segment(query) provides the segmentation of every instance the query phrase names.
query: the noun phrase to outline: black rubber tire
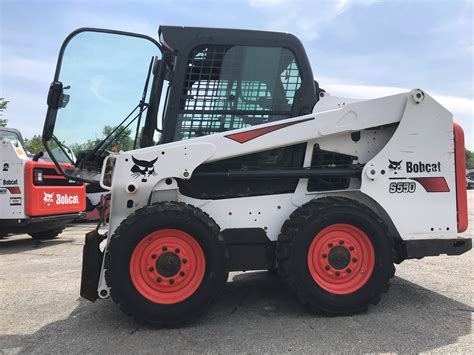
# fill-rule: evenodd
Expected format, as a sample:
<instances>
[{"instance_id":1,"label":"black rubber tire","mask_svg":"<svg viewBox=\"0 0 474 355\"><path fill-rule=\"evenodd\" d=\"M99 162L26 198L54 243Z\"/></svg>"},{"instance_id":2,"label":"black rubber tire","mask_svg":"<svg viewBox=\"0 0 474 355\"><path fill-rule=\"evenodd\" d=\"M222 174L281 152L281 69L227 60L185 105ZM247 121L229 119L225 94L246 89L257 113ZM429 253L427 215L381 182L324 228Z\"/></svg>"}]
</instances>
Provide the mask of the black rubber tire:
<instances>
[{"instance_id":1,"label":"black rubber tire","mask_svg":"<svg viewBox=\"0 0 474 355\"><path fill-rule=\"evenodd\" d=\"M85 211L88 212L92 211L95 207L92 203L90 199L87 196L86 199L86 207Z\"/></svg>"},{"instance_id":2,"label":"black rubber tire","mask_svg":"<svg viewBox=\"0 0 474 355\"><path fill-rule=\"evenodd\" d=\"M163 202L144 207L133 213L122 222L111 238L108 246L105 261L105 275L107 284L111 289L111 297L115 302L120 304L122 310L128 315L132 315L138 320L160 327L175 327L194 321L206 312L211 306L227 281L226 254L224 245L218 238L220 229L213 219L201 210L192 206L177 202ZM195 292L188 298L183 301L173 304L161 304L150 301L139 293L133 283L130 273L130 259L135 248L142 239L152 232L167 228L171 228L183 230L193 236L203 250L206 262L205 274L203 280Z\"/></svg>"},{"instance_id":3,"label":"black rubber tire","mask_svg":"<svg viewBox=\"0 0 474 355\"><path fill-rule=\"evenodd\" d=\"M57 228L49 230L39 232L29 233L29 234L33 239L38 240L47 240L54 239L62 232L64 228L62 226L61 228Z\"/></svg>"},{"instance_id":4,"label":"black rubber tire","mask_svg":"<svg viewBox=\"0 0 474 355\"><path fill-rule=\"evenodd\" d=\"M379 303L380 295L388 290L390 278L394 276L395 270L394 261L393 239L383 221L371 210L367 206L350 199L338 197L326 197L313 200L294 211L290 217L284 224L277 243L277 258L279 274L284 281L296 295L300 302L315 312L333 316L338 315L348 315L362 312L367 310L369 305ZM371 276L363 287L352 293L343 295L330 293L322 288L315 282L310 273L307 260L308 251L312 241L319 231L328 226L337 223L352 224L365 232L371 241L375 254L375 265Z\"/></svg>"}]
</instances>

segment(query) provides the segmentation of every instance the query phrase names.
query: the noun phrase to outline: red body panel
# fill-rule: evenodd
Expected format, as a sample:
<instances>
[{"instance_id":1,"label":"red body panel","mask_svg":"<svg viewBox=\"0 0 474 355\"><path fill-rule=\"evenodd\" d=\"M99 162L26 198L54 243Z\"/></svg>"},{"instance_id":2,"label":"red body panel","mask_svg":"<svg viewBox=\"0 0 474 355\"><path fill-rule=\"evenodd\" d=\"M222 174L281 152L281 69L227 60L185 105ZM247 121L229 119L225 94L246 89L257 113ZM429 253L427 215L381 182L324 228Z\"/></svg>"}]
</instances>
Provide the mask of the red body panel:
<instances>
[{"instance_id":1,"label":"red body panel","mask_svg":"<svg viewBox=\"0 0 474 355\"><path fill-rule=\"evenodd\" d=\"M86 195L85 184L79 185L67 184L68 180L60 175L53 163L45 162L39 162L30 160L25 165L25 214L29 216L42 216L63 214L80 212L85 210L86 206ZM53 181L57 181L57 184L53 183L46 185L34 184L34 169L44 169L49 173L44 175L45 180ZM56 174L50 174L53 169ZM59 186L62 182L64 186Z\"/></svg>"},{"instance_id":2,"label":"red body panel","mask_svg":"<svg viewBox=\"0 0 474 355\"><path fill-rule=\"evenodd\" d=\"M462 127L455 122L453 126L454 130L455 156L456 186L458 232L460 233L466 231L468 226L468 211L467 200L466 177L465 149L464 138L464 133Z\"/></svg>"}]
</instances>

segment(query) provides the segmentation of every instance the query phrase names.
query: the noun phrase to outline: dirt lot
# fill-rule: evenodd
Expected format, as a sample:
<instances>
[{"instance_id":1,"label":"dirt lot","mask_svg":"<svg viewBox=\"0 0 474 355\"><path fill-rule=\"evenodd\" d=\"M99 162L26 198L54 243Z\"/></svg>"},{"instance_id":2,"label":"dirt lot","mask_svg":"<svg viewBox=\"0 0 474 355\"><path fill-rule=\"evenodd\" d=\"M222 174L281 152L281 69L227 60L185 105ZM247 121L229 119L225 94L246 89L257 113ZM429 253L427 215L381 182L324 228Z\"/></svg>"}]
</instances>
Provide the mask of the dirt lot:
<instances>
[{"instance_id":1,"label":"dirt lot","mask_svg":"<svg viewBox=\"0 0 474 355\"><path fill-rule=\"evenodd\" d=\"M36 242L24 234L0 240L0 352L7 353L31 352L46 353L66 353L103 352L107 353L146 352L176 353L180 352L233 353L258 353L371 352L471 352L474 346L474 337L472 333L472 314L474 307L473 250L459 257L444 256L414 261L407 261L397 267L397 272L389 291L378 305L365 314L349 317L328 318L307 313L286 290L272 273L264 272L234 273L219 303L199 322L180 329L157 330L138 324L123 314L111 300L89 303L79 297L81 256L84 233L92 228L89 224L69 227L56 241ZM474 228L474 191L469 191L469 197L471 226L468 235L472 237Z\"/></svg>"}]
</instances>

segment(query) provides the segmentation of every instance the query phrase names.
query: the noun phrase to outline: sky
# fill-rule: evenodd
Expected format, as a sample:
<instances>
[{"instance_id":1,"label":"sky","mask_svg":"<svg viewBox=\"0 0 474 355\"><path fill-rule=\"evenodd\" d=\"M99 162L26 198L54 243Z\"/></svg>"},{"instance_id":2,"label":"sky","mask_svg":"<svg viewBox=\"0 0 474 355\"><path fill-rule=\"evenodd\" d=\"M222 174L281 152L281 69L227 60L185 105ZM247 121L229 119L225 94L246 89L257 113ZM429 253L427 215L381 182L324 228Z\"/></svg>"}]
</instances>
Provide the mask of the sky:
<instances>
[{"instance_id":1,"label":"sky","mask_svg":"<svg viewBox=\"0 0 474 355\"><path fill-rule=\"evenodd\" d=\"M177 0L133 1L111 0L52 1L36 0L0 0L0 96L10 101L3 117L9 119L9 126L20 129L26 138L41 133L46 111L46 99L49 85L52 80L61 43L68 34L79 27L99 27L143 33L156 38L159 24L174 25L258 29L289 32L295 34L304 44L316 79L322 87L333 95L354 98L373 98L404 92L416 87L424 90L452 112L456 121L462 124L465 131L467 148L474 149L473 116L474 112L473 45L474 0L396 0L388 1L366 0L306 0L245 0L237 1Z\"/></svg>"}]
</instances>

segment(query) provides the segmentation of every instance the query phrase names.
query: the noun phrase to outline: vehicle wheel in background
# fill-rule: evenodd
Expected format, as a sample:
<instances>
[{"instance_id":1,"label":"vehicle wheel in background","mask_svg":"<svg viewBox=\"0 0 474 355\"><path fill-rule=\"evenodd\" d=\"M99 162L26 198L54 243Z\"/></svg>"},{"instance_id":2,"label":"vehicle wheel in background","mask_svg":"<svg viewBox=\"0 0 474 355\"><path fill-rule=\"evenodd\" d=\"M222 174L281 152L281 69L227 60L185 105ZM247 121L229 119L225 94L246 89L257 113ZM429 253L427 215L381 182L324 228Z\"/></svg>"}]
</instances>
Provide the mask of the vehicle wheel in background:
<instances>
[{"instance_id":1,"label":"vehicle wheel in background","mask_svg":"<svg viewBox=\"0 0 474 355\"><path fill-rule=\"evenodd\" d=\"M63 230L64 229L62 226L61 228L57 228L49 230L39 232L29 233L29 234L33 239L38 240L48 240L56 238Z\"/></svg>"}]
</instances>

